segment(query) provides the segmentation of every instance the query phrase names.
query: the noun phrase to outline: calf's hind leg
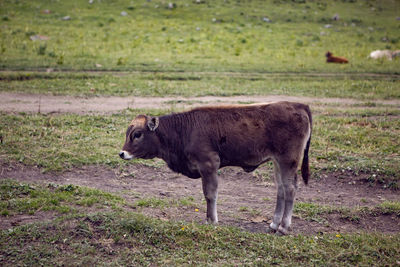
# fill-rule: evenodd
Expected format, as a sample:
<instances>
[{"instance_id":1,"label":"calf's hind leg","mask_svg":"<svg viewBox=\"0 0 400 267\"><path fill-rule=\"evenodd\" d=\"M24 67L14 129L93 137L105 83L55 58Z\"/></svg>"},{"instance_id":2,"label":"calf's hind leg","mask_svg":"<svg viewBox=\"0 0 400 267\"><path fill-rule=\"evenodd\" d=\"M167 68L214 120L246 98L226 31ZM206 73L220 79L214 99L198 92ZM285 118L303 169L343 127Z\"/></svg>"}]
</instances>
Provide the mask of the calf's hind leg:
<instances>
[{"instance_id":1,"label":"calf's hind leg","mask_svg":"<svg viewBox=\"0 0 400 267\"><path fill-rule=\"evenodd\" d=\"M297 179L296 168L289 168L287 169L283 169L282 174L282 181L284 193L284 211L281 223L278 228L278 233L285 235L288 234L290 228L293 210L294 201L297 188Z\"/></svg>"},{"instance_id":2,"label":"calf's hind leg","mask_svg":"<svg viewBox=\"0 0 400 267\"><path fill-rule=\"evenodd\" d=\"M297 168L284 166L286 164L279 164L276 162L274 162L275 175L275 179L277 187L277 197L275 210L273 220L269 227L270 227L270 231L276 231L280 234L286 235L289 231L293 211L293 207L295 195L297 187L297 179L296 170Z\"/></svg>"},{"instance_id":3,"label":"calf's hind leg","mask_svg":"<svg viewBox=\"0 0 400 267\"><path fill-rule=\"evenodd\" d=\"M282 181L281 172L279 166L277 162L274 162L274 168L275 180L277 187L277 197L275 210L272 223L270 224L270 228L269 232L274 232L278 230L279 226L281 223L284 212L285 204L284 191L284 187Z\"/></svg>"}]
</instances>

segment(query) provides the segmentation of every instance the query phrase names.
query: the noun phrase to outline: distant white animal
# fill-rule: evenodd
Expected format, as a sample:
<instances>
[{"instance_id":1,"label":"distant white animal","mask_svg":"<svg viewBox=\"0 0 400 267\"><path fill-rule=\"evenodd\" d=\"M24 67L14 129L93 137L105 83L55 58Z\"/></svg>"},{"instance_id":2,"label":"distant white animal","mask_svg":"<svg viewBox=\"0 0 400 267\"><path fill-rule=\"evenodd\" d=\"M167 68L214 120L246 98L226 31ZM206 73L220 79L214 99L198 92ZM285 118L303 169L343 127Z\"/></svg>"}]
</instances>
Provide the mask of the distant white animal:
<instances>
[{"instance_id":1,"label":"distant white animal","mask_svg":"<svg viewBox=\"0 0 400 267\"><path fill-rule=\"evenodd\" d=\"M400 56L400 50L390 51L392 50L376 50L372 52L371 51L369 58L376 59L382 58L386 58L389 60L391 60L396 57Z\"/></svg>"}]
</instances>

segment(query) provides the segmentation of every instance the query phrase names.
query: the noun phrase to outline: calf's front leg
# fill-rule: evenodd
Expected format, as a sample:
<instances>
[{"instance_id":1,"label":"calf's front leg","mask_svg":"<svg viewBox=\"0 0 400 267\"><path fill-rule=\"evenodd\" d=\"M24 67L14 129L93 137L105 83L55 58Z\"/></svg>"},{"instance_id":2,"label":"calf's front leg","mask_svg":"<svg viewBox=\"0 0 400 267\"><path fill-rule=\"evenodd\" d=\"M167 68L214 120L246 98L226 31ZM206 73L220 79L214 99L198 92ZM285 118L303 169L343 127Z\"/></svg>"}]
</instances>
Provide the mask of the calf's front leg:
<instances>
[{"instance_id":1,"label":"calf's front leg","mask_svg":"<svg viewBox=\"0 0 400 267\"><path fill-rule=\"evenodd\" d=\"M195 164L202 178L202 183L203 191L207 204L207 223L217 224L218 222L217 208L218 188L218 182L217 171L220 165L220 159L217 153L211 152L213 153L197 153L194 158L196 163Z\"/></svg>"},{"instance_id":2,"label":"calf's front leg","mask_svg":"<svg viewBox=\"0 0 400 267\"><path fill-rule=\"evenodd\" d=\"M208 223L217 224L218 222L217 208L218 186L218 182L216 172L214 172L207 175L202 176L202 179L203 191L207 204L207 221Z\"/></svg>"},{"instance_id":3,"label":"calf's front leg","mask_svg":"<svg viewBox=\"0 0 400 267\"><path fill-rule=\"evenodd\" d=\"M217 208L218 186L217 170L219 169L220 165L220 159L218 153L214 152L210 152L211 149L205 149L201 150L197 149L193 149L194 152L188 153L188 157L192 163L196 167L200 174L202 178L202 183L203 191L207 204L207 223L218 224ZM203 148L207 148L207 146L203 146Z\"/></svg>"}]
</instances>

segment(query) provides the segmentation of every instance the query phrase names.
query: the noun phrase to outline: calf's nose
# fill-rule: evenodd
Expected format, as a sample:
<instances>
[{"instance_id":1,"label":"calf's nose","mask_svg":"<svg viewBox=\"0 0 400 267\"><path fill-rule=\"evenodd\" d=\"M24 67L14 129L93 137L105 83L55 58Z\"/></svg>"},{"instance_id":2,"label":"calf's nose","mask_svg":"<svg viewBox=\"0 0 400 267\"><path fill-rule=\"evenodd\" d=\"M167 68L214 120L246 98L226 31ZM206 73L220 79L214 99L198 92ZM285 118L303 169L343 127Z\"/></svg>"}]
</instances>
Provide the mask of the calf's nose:
<instances>
[{"instance_id":1,"label":"calf's nose","mask_svg":"<svg viewBox=\"0 0 400 267\"><path fill-rule=\"evenodd\" d=\"M119 154L119 155L123 160L124 158L124 151L121 151Z\"/></svg>"}]
</instances>

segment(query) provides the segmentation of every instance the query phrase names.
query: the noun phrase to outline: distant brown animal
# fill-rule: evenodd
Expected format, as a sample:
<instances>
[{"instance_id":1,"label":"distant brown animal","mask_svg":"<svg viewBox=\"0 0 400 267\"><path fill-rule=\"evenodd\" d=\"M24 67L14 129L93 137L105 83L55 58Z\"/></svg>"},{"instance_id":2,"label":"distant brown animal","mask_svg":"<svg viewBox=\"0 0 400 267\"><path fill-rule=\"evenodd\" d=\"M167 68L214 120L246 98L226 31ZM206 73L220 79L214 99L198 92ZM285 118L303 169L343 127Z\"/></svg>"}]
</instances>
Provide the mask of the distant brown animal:
<instances>
[{"instance_id":1,"label":"distant brown animal","mask_svg":"<svg viewBox=\"0 0 400 267\"><path fill-rule=\"evenodd\" d=\"M309 174L308 152L310 144L312 125L312 115L308 106L300 103L283 102L266 104L245 105L197 108L186 112L154 117L139 115L132 121L127 130L125 143L119 155L122 159L129 160L133 158L151 159L157 157L163 159L173 171L183 174L191 178L202 178L203 191L207 204L207 221L211 223L217 223L218 219L216 206L218 191L217 169L227 166L237 166L242 168L247 172L253 171L260 165L270 160L274 162L275 176L278 189L276 208L270 230L282 234L288 233L291 222L294 199L297 186L297 169L302 158L301 172L304 182L308 184Z\"/></svg>"},{"instance_id":2,"label":"distant brown animal","mask_svg":"<svg viewBox=\"0 0 400 267\"><path fill-rule=\"evenodd\" d=\"M325 61L328 63L348 63L348 60L346 58L342 57L337 57L333 56L333 54L332 53L328 51L325 56L326 56L327 60Z\"/></svg>"}]
</instances>

